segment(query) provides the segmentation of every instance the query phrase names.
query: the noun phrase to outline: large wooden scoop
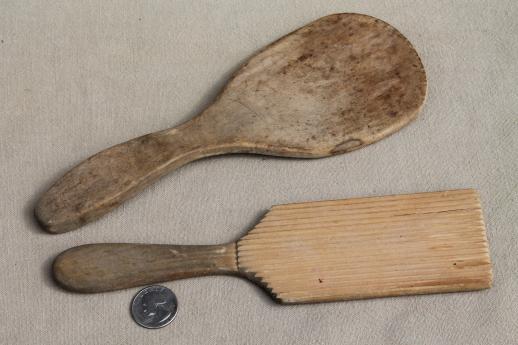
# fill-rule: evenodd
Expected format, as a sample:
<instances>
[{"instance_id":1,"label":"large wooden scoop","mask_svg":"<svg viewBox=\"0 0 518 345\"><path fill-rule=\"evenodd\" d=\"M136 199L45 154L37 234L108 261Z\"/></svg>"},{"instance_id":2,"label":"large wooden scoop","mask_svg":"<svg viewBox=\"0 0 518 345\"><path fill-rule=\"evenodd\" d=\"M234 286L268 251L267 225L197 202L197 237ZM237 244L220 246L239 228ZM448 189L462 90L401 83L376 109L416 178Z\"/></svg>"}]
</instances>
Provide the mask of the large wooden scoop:
<instances>
[{"instance_id":1,"label":"large wooden scoop","mask_svg":"<svg viewBox=\"0 0 518 345\"><path fill-rule=\"evenodd\" d=\"M274 298L283 303L306 303L401 295L475 290L489 288L492 280L491 268L485 231L478 194L473 190L453 191L294 204L274 206L256 227L237 242L223 245L203 246L150 245L140 244L93 244L76 247L61 253L54 262L53 269L56 280L66 289L81 292L101 292L178 279L205 275L228 274L244 277L264 287Z\"/></svg>"},{"instance_id":2,"label":"large wooden scoop","mask_svg":"<svg viewBox=\"0 0 518 345\"><path fill-rule=\"evenodd\" d=\"M408 40L394 28L382 21L368 16L355 14L336 14L319 19L271 44L248 61L229 82L215 102L198 116L178 127L139 137L96 154L69 171L48 190L38 202L35 213L41 225L49 231L55 233L66 232L101 216L168 172L191 161L204 157L228 153L246 152L289 157L317 158L348 152L372 143L396 131L414 119L425 99L426 87L426 76L418 55Z\"/></svg>"}]
</instances>

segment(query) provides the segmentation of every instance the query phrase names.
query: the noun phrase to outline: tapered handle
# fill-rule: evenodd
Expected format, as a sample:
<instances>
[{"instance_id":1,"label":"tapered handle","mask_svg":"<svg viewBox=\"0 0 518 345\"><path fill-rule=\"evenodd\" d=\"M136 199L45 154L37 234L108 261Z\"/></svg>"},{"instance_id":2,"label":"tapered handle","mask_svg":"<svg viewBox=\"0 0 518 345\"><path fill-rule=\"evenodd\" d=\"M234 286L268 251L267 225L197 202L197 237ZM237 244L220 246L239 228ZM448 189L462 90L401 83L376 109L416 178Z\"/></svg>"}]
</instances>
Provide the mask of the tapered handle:
<instances>
[{"instance_id":1,"label":"tapered handle","mask_svg":"<svg viewBox=\"0 0 518 345\"><path fill-rule=\"evenodd\" d=\"M191 246L173 245L118 244L90 244L72 248L58 255L53 264L53 273L56 281L64 288L71 291L91 293L116 290L161 282L193 277L219 274L228 275L237 274L236 243L223 245Z\"/></svg>"},{"instance_id":2,"label":"tapered handle","mask_svg":"<svg viewBox=\"0 0 518 345\"><path fill-rule=\"evenodd\" d=\"M35 210L36 217L43 228L52 233L62 233L76 228L103 215L137 193L139 191L168 172L195 159L225 152L224 145L220 145L214 133L205 129L198 117L179 127L143 136L115 146L105 150L87 159L68 172L51 187L41 198L38 202Z\"/></svg>"}]
</instances>

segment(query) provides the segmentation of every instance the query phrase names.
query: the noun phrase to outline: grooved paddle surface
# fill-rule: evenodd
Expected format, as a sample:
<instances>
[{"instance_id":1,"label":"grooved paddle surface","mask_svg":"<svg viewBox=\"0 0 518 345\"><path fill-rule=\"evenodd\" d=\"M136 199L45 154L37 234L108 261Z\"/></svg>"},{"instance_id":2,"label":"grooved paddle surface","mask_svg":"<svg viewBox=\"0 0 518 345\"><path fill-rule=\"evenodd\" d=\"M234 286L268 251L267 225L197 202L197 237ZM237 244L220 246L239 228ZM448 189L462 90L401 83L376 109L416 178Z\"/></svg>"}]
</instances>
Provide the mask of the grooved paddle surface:
<instances>
[{"instance_id":1,"label":"grooved paddle surface","mask_svg":"<svg viewBox=\"0 0 518 345\"><path fill-rule=\"evenodd\" d=\"M478 194L473 190L452 191L305 203L274 206L257 226L238 242L238 262L239 270L264 285L283 303L303 303L415 294L476 290L490 287L492 277L484 224Z\"/></svg>"}]
</instances>

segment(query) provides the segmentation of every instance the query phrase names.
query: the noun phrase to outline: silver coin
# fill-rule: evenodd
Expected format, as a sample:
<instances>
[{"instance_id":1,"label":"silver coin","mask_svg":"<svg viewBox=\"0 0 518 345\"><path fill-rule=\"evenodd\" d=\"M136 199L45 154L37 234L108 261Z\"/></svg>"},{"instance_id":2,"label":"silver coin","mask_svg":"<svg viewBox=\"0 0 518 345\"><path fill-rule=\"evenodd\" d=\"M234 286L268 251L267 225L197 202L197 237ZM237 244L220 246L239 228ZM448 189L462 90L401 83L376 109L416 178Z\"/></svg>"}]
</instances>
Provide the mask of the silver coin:
<instances>
[{"instance_id":1,"label":"silver coin","mask_svg":"<svg viewBox=\"0 0 518 345\"><path fill-rule=\"evenodd\" d=\"M170 323L175 317L177 312L178 306L177 300L175 295L171 290L166 287L157 285L153 285L140 290L135 296L132 302L131 309L132 316L136 323L143 327L153 329L164 327Z\"/></svg>"}]
</instances>

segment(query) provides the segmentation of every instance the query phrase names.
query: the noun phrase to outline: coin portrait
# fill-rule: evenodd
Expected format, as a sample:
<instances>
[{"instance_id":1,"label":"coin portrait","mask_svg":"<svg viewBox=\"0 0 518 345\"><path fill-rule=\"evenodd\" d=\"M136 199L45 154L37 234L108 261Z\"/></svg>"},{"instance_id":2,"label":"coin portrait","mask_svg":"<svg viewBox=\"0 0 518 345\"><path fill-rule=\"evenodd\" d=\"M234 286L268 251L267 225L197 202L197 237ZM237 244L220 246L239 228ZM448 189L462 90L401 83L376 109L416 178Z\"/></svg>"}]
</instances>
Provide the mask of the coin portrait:
<instances>
[{"instance_id":1,"label":"coin portrait","mask_svg":"<svg viewBox=\"0 0 518 345\"><path fill-rule=\"evenodd\" d=\"M142 289L134 298L131 307L131 312L135 322L141 326L147 328L160 328L165 326L173 320L177 312L177 299L173 292L169 289L163 286L154 285Z\"/></svg>"}]
</instances>

